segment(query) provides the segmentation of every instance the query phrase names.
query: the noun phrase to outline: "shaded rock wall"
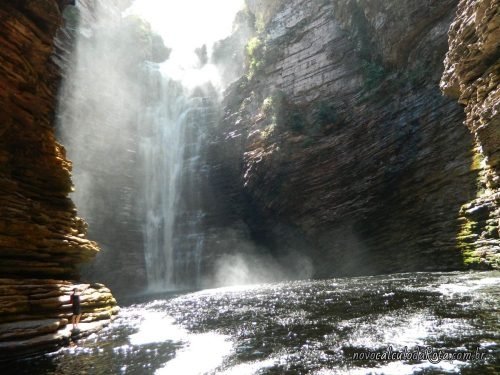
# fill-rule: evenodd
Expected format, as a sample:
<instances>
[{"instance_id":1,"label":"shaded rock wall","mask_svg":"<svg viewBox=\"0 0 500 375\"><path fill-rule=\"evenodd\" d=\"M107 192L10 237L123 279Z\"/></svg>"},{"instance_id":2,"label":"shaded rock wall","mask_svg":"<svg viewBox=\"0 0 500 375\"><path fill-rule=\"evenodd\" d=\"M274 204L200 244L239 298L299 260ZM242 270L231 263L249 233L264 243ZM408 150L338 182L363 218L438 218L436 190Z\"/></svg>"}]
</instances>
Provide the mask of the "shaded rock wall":
<instances>
[{"instance_id":1,"label":"shaded rock wall","mask_svg":"<svg viewBox=\"0 0 500 375\"><path fill-rule=\"evenodd\" d=\"M64 148L56 141L53 127L60 71L53 57L55 34L61 23L62 2L49 0L39 1L4 1L0 6L0 135L0 346L0 358L8 347L9 356L18 349L26 350L31 345L22 341L27 337L34 337L61 329L66 325L63 319L49 329L32 329L29 334L20 332L17 336L15 325L67 313L56 306L50 311L32 302L30 296L40 301L46 293L63 298L69 298L70 280L78 279L80 264L93 258L99 249L96 243L85 238L86 224L77 215L75 207L68 195L72 189L71 175L71 162L66 159ZM107 301L99 307L105 310L107 319L114 313L115 302L107 290L102 296ZM41 338L35 347L41 350L46 349L47 340ZM47 284L51 285L52 293L45 290ZM93 320L92 315L86 314L85 319ZM91 307L87 312L95 311Z\"/></svg>"},{"instance_id":2,"label":"shaded rock wall","mask_svg":"<svg viewBox=\"0 0 500 375\"><path fill-rule=\"evenodd\" d=\"M474 154L474 167L478 172L475 198L463 206L460 212L461 228L458 238L458 243L464 254L467 263L475 267L485 267L489 265L500 266L500 241L499 237L500 217L500 63L500 47L498 42L500 38L500 2L493 0L472 1L461 1L458 7L456 17L449 30L449 49L445 61L445 69L441 82L441 88L445 94L456 99L465 106L465 124L473 135L475 143Z\"/></svg>"},{"instance_id":3,"label":"shaded rock wall","mask_svg":"<svg viewBox=\"0 0 500 375\"><path fill-rule=\"evenodd\" d=\"M213 152L213 164L227 182L220 190L230 212L240 212L256 238L279 254L292 248L310 255L315 261L317 277L338 274L358 274L418 270L441 270L463 268L463 259L455 241L460 230L459 213L462 205L474 197L477 172L473 166L473 139L461 125L464 115L459 105L441 95L438 87L447 46L447 31L454 17L457 1L432 1L424 3L409 1L327 1L295 0L286 4L274 3L272 16L255 16L265 21L265 27L247 46L247 75L232 85L226 96L224 121Z\"/></svg>"}]
</instances>

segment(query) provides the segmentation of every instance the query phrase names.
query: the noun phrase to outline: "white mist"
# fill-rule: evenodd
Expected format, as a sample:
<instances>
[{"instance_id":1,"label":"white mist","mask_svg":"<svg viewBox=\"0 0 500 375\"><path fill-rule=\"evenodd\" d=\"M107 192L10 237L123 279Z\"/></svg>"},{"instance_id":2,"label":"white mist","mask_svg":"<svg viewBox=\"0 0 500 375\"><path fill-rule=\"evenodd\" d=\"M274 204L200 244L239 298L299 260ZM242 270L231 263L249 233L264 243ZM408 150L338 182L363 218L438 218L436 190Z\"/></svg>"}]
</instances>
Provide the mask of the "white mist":
<instances>
[{"instance_id":1,"label":"white mist","mask_svg":"<svg viewBox=\"0 0 500 375\"><path fill-rule=\"evenodd\" d=\"M76 188L73 198L81 216L87 219L90 225L102 232L109 231L110 238L119 238L122 233L115 233L114 221L140 220L141 224L148 287L152 290L172 290L180 286L176 276L175 227L183 181L190 181L189 173L196 173L198 156L204 136L203 131L193 131L192 112L202 117L206 105L198 98L192 98L193 91L200 86L211 86L213 95L222 92L221 81L217 69L209 63L201 63L194 50L205 45L209 57L213 43L229 35L236 12L242 8L243 0L202 0L168 1L137 0L121 14L108 2L98 1L90 8L85 1L77 2L82 19L75 33L74 59L68 67L60 98L58 118L61 137L68 150L68 156L73 162L73 178ZM141 18L150 23L152 30L163 37L165 45L172 50L169 59L161 64L149 62L142 50L144 46L137 41L134 29L126 28L129 16ZM196 233L197 217L202 217L203 213L196 213L189 223L193 231L192 254L187 254L181 264L199 274L203 235ZM189 192L195 204L198 194ZM193 267L187 267L185 262L194 262ZM192 275L196 282L200 275ZM120 265L117 260L115 266L119 270ZM103 247L115 245L102 243Z\"/></svg>"}]
</instances>

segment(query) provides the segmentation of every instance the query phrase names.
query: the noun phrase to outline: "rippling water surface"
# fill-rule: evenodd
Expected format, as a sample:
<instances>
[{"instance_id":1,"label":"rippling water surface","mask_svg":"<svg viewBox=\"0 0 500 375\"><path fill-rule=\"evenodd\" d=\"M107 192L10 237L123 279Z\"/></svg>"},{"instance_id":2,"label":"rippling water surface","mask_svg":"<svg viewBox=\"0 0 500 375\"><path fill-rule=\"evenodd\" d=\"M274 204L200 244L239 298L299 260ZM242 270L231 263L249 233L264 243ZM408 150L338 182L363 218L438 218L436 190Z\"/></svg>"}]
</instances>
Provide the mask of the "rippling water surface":
<instances>
[{"instance_id":1,"label":"rippling water surface","mask_svg":"<svg viewBox=\"0 0 500 375\"><path fill-rule=\"evenodd\" d=\"M120 316L104 331L79 342L77 347L63 349L53 354L20 362L9 368L15 374L232 374L454 374L500 374L500 272L475 273L413 273L381 276L294 282L216 289L171 297L157 297L122 308ZM436 361L413 357L424 351L437 355L473 353L471 359ZM381 357L389 348L394 353L406 353L407 357L401 360ZM360 360L360 352L372 358ZM378 352L381 359L373 358Z\"/></svg>"}]
</instances>

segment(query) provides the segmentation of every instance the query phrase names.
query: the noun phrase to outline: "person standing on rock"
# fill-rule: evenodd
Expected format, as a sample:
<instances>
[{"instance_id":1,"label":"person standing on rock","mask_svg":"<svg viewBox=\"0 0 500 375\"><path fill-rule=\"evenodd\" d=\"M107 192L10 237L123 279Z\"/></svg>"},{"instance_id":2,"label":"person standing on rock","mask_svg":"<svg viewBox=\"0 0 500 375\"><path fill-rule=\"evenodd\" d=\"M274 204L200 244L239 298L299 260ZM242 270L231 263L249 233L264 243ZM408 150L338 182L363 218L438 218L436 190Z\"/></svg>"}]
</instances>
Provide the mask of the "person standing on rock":
<instances>
[{"instance_id":1,"label":"person standing on rock","mask_svg":"<svg viewBox=\"0 0 500 375\"><path fill-rule=\"evenodd\" d=\"M78 327L78 326L81 316L81 315L80 292L79 292L78 288L74 288L72 293L70 297L70 302L72 305L72 321L73 329L79 328Z\"/></svg>"}]
</instances>

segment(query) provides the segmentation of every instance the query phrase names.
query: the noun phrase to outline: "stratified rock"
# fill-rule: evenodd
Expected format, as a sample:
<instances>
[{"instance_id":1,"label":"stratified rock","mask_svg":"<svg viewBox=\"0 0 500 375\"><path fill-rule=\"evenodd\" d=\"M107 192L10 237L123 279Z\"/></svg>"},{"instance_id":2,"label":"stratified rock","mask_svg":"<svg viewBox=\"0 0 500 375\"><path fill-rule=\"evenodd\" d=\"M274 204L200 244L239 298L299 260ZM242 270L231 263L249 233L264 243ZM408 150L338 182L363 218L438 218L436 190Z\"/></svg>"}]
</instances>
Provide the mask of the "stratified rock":
<instances>
[{"instance_id":1,"label":"stratified rock","mask_svg":"<svg viewBox=\"0 0 500 375\"><path fill-rule=\"evenodd\" d=\"M74 284L68 281L45 279L0 279L0 360L47 351L68 343L72 335L70 323L72 314L70 295L74 288L78 288L81 294L82 322L77 336L79 338L92 333L99 327L108 324L118 312L118 308L110 290L101 284Z\"/></svg>"},{"instance_id":2,"label":"stratified rock","mask_svg":"<svg viewBox=\"0 0 500 375\"><path fill-rule=\"evenodd\" d=\"M54 133L54 118L60 71L53 58L55 34L61 23L61 2L53 0L2 1L0 8L0 130L0 359L52 349L66 341L60 331L65 327L70 316L69 293L73 286L69 279L79 279L79 265L92 259L99 250L97 244L85 238L86 224L77 215L76 209L68 195L72 190L71 163L66 157L64 147L57 143ZM109 319L117 312L116 303L109 290L102 286L82 285L84 320Z\"/></svg>"},{"instance_id":3,"label":"stratified rock","mask_svg":"<svg viewBox=\"0 0 500 375\"><path fill-rule=\"evenodd\" d=\"M247 45L247 75L234 83L227 93L223 128L212 149L215 180L220 179L220 201L225 202L228 211L245 219L254 237L280 255L291 249L310 255L316 265L316 275L360 274L417 270L443 270L464 268L462 254L457 248L456 237L460 230L458 219L461 206L474 196L477 171L471 168L473 139L461 125L464 116L459 105L441 95L438 85L447 48L447 32L455 14L457 1L410 1L353 0L327 1L296 0L288 2L277 2L261 16L259 7L251 7L266 26Z\"/></svg>"},{"instance_id":4,"label":"stratified rock","mask_svg":"<svg viewBox=\"0 0 500 375\"><path fill-rule=\"evenodd\" d=\"M44 1L35 6L32 2L7 3L0 5L0 19L3 32L0 41L0 105L2 118L0 122L0 255L2 259L0 266L0 275L7 276L73 277L77 275L78 264L90 260L98 251L97 245L85 238L85 224L76 215L76 210L68 195L72 188L70 177L71 163L66 159L64 148L55 141L53 124L59 73L51 58L55 31L60 22L60 13L56 1ZM37 9L43 9L42 15L34 16Z\"/></svg>"},{"instance_id":5,"label":"stratified rock","mask_svg":"<svg viewBox=\"0 0 500 375\"><path fill-rule=\"evenodd\" d=\"M500 2L496 0L462 0L459 5L455 19L449 30L449 49L445 61L445 69L441 81L441 87L444 93L455 98L465 106L466 119L465 123L473 135L476 145L471 167L479 172L477 180L477 190L475 198L463 206L460 212L461 229L458 238L458 243L464 254L465 261L472 266L482 268L493 266L500 267L500 109Z\"/></svg>"}]
</instances>

